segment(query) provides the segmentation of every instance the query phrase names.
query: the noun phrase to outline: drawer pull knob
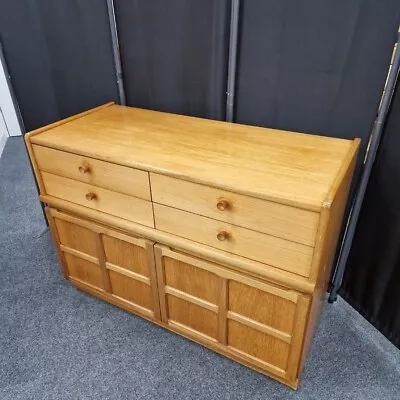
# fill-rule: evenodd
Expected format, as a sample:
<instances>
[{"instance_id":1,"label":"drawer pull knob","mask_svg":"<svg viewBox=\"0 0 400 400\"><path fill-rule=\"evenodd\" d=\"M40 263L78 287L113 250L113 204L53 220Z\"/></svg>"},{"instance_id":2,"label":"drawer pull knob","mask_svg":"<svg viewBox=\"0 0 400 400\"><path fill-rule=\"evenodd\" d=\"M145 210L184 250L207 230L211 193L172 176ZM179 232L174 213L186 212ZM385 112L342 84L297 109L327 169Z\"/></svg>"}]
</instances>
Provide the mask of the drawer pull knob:
<instances>
[{"instance_id":1,"label":"drawer pull knob","mask_svg":"<svg viewBox=\"0 0 400 400\"><path fill-rule=\"evenodd\" d=\"M229 239L229 233L223 230L222 230L220 231L219 231L217 235L217 239L220 241L225 241Z\"/></svg>"},{"instance_id":2,"label":"drawer pull knob","mask_svg":"<svg viewBox=\"0 0 400 400\"><path fill-rule=\"evenodd\" d=\"M97 197L95 193L91 192L90 192L86 194L86 199L90 201L93 200L95 200Z\"/></svg>"},{"instance_id":3,"label":"drawer pull knob","mask_svg":"<svg viewBox=\"0 0 400 400\"><path fill-rule=\"evenodd\" d=\"M218 201L217 206L218 210L223 211L229 208L229 204L227 200L223 199L222 199Z\"/></svg>"},{"instance_id":4,"label":"drawer pull knob","mask_svg":"<svg viewBox=\"0 0 400 400\"><path fill-rule=\"evenodd\" d=\"M89 165L84 164L84 165L79 166L79 172L83 174L88 173L90 172L90 168Z\"/></svg>"}]
</instances>

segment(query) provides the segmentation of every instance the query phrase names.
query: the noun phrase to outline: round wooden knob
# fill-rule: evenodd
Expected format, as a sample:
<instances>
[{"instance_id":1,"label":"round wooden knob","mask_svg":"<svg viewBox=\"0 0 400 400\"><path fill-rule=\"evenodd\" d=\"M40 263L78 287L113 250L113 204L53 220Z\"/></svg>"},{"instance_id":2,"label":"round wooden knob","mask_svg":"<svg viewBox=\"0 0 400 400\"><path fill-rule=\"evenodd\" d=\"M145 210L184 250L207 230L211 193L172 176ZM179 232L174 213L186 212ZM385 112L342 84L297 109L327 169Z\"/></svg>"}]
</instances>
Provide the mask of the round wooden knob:
<instances>
[{"instance_id":1,"label":"round wooden knob","mask_svg":"<svg viewBox=\"0 0 400 400\"><path fill-rule=\"evenodd\" d=\"M78 167L80 168L78 168L80 173L84 174L90 172L90 168L89 165L85 164L82 165Z\"/></svg>"},{"instance_id":2,"label":"round wooden knob","mask_svg":"<svg viewBox=\"0 0 400 400\"><path fill-rule=\"evenodd\" d=\"M90 201L93 200L95 200L97 197L95 193L91 192L90 192L86 194L86 199Z\"/></svg>"},{"instance_id":3,"label":"round wooden knob","mask_svg":"<svg viewBox=\"0 0 400 400\"><path fill-rule=\"evenodd\" d=\"M217 239L220 241L225 241L229 239L229 233L223 230L222 230L220 231L219 231L217 235Z\"/></svg>"},{"instance_id":4,"label":"round wooden knob","mask_svg":"<svg viewBox=\"0 0 400 400\"><path fill-rule=\"evenodd\" d=\"M227 200L225 199L220 199L217 204L217 206L218 210L223 211L229 208L229 204Z\"/></svg>"}]
</instances>

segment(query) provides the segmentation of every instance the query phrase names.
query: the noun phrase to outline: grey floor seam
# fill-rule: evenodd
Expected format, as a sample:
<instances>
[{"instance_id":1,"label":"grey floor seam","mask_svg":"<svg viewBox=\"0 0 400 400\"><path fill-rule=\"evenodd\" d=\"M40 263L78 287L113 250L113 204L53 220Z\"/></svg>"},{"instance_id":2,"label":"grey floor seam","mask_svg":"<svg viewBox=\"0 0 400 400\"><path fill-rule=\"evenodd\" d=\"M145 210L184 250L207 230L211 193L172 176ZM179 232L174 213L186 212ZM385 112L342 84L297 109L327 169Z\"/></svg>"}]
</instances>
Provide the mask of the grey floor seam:
<instances>
[{"instance_id":1,"label":"grey floor seam","mask_svg":"<svg viewBox=\"0 0 400 400\"><path fill-rule=\"evenodd\" d=\"M33 179L22 138L9 138L0 161L0 399L175 399L352 399L374 400L381 399L400 399L400 351L343 300L326 307L306 364L299 389L295 392L281 384L157 326L79 291L63 280L49 232L42 234L45 227Z\"/></svg>"}]
</instances>

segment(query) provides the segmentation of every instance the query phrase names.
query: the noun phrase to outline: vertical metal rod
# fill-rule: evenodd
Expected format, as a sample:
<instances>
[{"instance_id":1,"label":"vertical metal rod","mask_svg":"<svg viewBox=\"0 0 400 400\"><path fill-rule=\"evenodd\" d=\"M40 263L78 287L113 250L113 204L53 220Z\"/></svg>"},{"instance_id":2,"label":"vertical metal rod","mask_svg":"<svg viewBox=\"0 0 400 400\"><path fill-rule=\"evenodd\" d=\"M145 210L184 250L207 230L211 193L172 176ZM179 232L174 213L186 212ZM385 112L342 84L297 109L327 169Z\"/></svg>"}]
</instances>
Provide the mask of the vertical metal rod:
<instances>
[{"instance_id":1,"label":"vertical metal rod","mask_svg":"<svg viewBox=\"0 0 400 400\"><path fill-rule=\"evenodd\" d=\"M119 96L119 100L121 105L126 105L125 89L124 88L123 75L121 63L120 54L118 35L115 13L114 2L113 0L107 0L107 5L111 36L113 53L116 76L116 80L118 88Z\"/></svg>"},{"instance_id":2,"label":"vertical metal rod","mask_svg":"<svg viewBox=\"0 0 400 400\"><path fill-rule=\"evenodd\" d=\"M374 127L367 155L365 159L364 165L360 182L357 189L344 234L338 259L332 283L332 287L329 297L329 302L334 302L337 298L337 294L342 282L348 258L355 232L360 212L376 155L382 135L383 128L396 84L399 73L400 65L400 35L398 35L397 47L392 66L388 77L386 86L382 101Z\"/></svg>"},{"instance_id":3,"label":"vertical metal rod","mask_svg":"<svg viewBox=\"0 0 400 400\"><path fill-rule=\"evenodd\" d=\"M226 116L226 121L233 122L235 91L236 76L237 56L238 38L239 20L240 0L232 0L231 11L230 33L229 54L228 72L227 89Z\"/></svg>"}]
</instances>

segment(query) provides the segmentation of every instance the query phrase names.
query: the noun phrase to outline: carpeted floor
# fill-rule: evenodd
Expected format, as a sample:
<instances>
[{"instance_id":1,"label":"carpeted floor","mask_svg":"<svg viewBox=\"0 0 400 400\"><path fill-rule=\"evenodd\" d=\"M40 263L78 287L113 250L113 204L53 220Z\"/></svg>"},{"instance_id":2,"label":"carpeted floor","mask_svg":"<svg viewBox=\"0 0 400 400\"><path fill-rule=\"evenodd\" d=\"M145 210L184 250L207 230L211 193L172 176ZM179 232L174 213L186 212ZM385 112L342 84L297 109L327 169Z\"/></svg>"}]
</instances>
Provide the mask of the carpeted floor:
<instances>
[{"instance_id":1,"label":"carpeted floor","mask_svg":"<svg viewBox=\"0 0 400 400\"><path fill-rule=\"evenodd\" d=\"M384 399L400 399L400 352L354 310L341 299L333 305L327 305L297 392L202 347L108 304L80 292L63 280L49 233L45 228L22 138L9 138L0 161L0 399L175 399L331 399L371 400Z\"/></svg>"}]
</instances>

